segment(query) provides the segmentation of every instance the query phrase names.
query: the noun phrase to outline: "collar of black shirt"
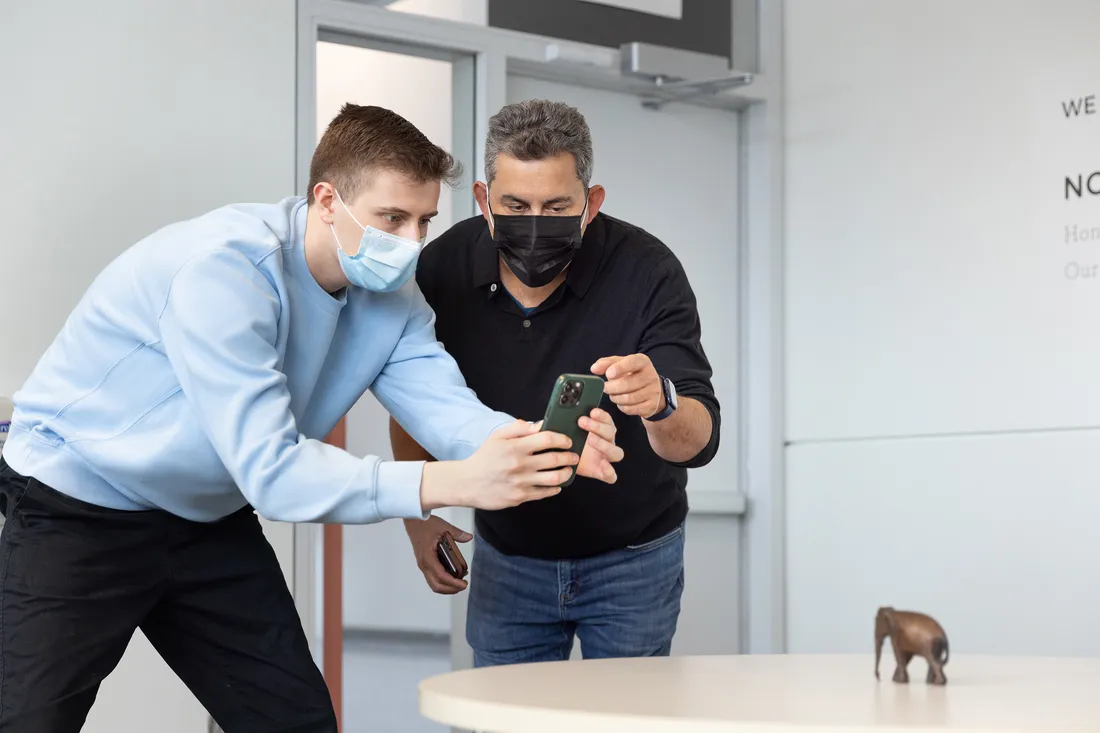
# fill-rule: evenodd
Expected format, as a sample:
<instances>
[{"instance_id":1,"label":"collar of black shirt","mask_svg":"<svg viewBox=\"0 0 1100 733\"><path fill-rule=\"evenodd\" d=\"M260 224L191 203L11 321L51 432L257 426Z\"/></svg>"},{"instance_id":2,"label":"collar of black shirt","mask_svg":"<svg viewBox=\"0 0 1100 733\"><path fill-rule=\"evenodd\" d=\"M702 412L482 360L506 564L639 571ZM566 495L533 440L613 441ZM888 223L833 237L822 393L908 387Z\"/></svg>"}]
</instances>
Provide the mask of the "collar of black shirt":
<instances>
[{"instance_id":1,"label":"collar of black shirt","mask_svg":"<svg viewBox=\"0 0 1100 733\"><path fill-rule=\"evenodd\" d=\"M602 214L597 214L585 231L582 241L582 245L570 265L566 278L567 285L578 298L584 298L594 279L601 261L606 239L606 222ZM473 275L473 288L480 288L500 282L499 257L497 249L486 225L474 246Z\"/></svg>"}]
</instances>

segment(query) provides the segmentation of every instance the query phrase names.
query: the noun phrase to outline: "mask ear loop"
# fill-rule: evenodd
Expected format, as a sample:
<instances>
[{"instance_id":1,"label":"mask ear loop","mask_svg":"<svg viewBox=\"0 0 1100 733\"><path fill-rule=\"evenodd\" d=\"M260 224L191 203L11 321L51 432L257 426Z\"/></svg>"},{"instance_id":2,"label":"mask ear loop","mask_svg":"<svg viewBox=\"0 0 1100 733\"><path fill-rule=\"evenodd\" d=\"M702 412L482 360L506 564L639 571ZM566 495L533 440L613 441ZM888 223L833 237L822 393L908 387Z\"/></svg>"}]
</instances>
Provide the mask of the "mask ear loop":
<instances>
[{"instance_id":1,"label":"mask ear loop","mask_svg":"<svg viewBox=\"0 0 1100 733\"><path fill-rule=\"evenodd\" d=\"M486 184L486 207L489 217L490 234L495 237L495 218L491 208L491 190L489 184Z\"/></svg>"},{"instance_id":2,"label":"mask ear loop","mask_svg":"<svg viewBox=\"0 0 1100 733\"><path fill-rule=\"evenodd\" d=\"M340 202L342 206L349 215L358 226L365 231L367 228L361 224L350 210L343 201L341 196L338 190L334 188L337 198Z\"/></svg>"},{"instance_id":3,"label":"mask ear loop","mask_svg":"<svg viewBox=\"0 0 1100 733\"><path fill-rule=\"evenodd\" d=\"M333 190L342 206L356 224L366 231L366 228L361 225L343 201L338 189L333 186ZM332 222L330 222L329 225L338 249L338 254L342 252L345 256L347 253L343 248Z\"/></svg>"},{"instance_id":4,"label":"mask ear loop","mask_svg":"<svg viewBox=\"0 0 1100 733\"><path fill-rule=\"evenodd\" d=\"M589 205L590 187L586 186L586 192L585 205L580 218L581 219L580 226L580 232L582 239L585 231L588 224L587 219L587 212Z\"/></svg>"}]
</instances>

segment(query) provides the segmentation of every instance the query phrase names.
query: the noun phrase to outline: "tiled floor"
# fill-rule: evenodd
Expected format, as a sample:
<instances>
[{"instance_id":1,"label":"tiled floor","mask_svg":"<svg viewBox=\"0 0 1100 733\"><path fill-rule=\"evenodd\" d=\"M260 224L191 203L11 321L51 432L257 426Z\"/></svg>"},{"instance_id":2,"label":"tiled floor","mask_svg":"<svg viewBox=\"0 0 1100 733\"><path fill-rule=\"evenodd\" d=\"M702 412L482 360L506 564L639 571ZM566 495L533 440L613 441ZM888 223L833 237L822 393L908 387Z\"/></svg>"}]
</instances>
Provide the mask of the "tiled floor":
<instances>
[{"instance_id":1,"label":"tiled floor","mask_svg":"<svg viewBox=\"0 0 1100 733\"><path fill-rule=\"evenodd\" d=\"M349 630L345 633L344 656L344 704L342 733L449 733L449 727L426 721L417 711L417 685L423 678L451 671L449 639L428 637L385 637L358 634Z\"/></svg>"}]
</instances>

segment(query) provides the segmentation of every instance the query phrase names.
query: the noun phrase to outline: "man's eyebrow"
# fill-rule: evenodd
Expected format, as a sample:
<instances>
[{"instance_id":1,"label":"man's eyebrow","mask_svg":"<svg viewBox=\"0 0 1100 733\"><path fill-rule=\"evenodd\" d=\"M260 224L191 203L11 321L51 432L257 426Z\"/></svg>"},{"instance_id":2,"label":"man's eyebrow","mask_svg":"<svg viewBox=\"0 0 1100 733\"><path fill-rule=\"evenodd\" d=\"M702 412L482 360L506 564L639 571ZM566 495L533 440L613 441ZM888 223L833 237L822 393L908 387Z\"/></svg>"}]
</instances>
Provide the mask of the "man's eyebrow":
<instances>
[{"instance_id":1,"label":"man's eyebrow","mask_svg":"<svg viewBox=\"0 0 1100 733\"><path fill-rule=\"evenodd\" d=\"M542 206L571 204L574 200L572 196L567 195L550 198L542 202ZM506 203L515 203L529 206L531 203L511 194L503 194L502 201Z\"/></svg>"},{"instance_id":2,"label":"man's eyebrow","mask_svg":"<svg viewBox=\"0 0 1100 733\"><path fill-rule=\"evenodd\" d=\"M396 207L380 207L375 211L379 215L394 215L406 217L411 217L411 214L406 210Z\"/></svg>"},{"instance_id":3,"label":"man's eyebrow","mask_svg":"<svg viewBox=\"0 0 1100 733\"><path fill-rule=\"evenodd\" d=\"M394 215L408 218L412 218L412 214L406 210L396 207L382 207L376 210L377 215ZM429 213L425 214L420 218L433 218L439 215L439 210L435 210Z\"/></svg>"}]
</instances>

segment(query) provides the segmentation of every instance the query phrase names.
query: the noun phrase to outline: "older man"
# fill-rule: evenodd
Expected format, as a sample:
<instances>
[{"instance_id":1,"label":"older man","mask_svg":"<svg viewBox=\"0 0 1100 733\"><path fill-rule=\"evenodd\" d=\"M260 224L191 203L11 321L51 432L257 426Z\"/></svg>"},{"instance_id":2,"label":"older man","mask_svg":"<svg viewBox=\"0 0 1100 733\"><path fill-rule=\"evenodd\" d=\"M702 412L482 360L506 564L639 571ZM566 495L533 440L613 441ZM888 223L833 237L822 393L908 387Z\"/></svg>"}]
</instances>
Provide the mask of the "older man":
<instances>
[{"instance_id":1,"label":"older man","mask_svg":"<svg viewBox=\"0 0 1100 733\"><path fill-rule=\"evenodd\" d=\"M585 658L668 654L677 623L684 580L683 559L687 469L709 463L719 447L720 410L710 382L711 369L700 342L701 329L695 298L680 262L666 245L640 228L600 213L606 190L592 183L593 152L590 131L581 113L565 104L539 100L508 105L491 119L485 150L487 179L473 187L483 215L459 223L425 249L417 270L418 283L437 316L437 335L481 400L490 406L533 421L541 417L557 375L587 371L606 378L604 407L612 414L625 455L613 485L580 478L553 498L501 510L476 512L477 554L472 564L467 632L477 666L566 659L577 636ZM434 555L435 542L445 529L467 542L471 536L435 517L405 521L419 564L431 588L440 593L460 593L467 584L446 574ZM401 461L432 458L394 424L390 425L395 455Z\"/></svg>"}]
</instances>

